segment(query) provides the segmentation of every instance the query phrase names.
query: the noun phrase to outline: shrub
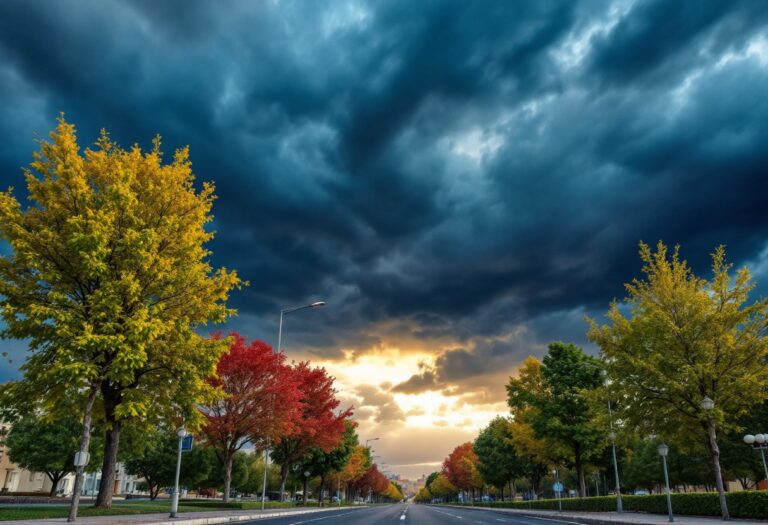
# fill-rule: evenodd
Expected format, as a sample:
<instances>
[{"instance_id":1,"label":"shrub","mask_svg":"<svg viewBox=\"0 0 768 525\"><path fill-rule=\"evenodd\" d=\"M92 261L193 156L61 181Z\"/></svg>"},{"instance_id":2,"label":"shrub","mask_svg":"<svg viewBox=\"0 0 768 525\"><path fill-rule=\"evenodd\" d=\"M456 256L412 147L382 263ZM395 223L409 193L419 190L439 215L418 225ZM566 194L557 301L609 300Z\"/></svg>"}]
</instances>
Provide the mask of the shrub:
<instances>
[{"instance_id":1,"label":"shrub","mask_svg":"<svg viewBox=\"0 0 768 525\"><path fill-rule=\"evenodd\" d=\"M733 518L752 519L768 519L768 492L756 491L730 492L726 496L730 513ZM718 493L676 493L671 495L673 512L681 515L720 516ZM571 498L561 499L563 511L609 512L616 510L616 501L614 495L588 498ZM666 494L640 496L622 495L624 510L628 511L667 514ZM558 510L558 502L555 498L538 500L507 502L476 503L477 506L539 510Z\"/></svg>"}]
</instances>

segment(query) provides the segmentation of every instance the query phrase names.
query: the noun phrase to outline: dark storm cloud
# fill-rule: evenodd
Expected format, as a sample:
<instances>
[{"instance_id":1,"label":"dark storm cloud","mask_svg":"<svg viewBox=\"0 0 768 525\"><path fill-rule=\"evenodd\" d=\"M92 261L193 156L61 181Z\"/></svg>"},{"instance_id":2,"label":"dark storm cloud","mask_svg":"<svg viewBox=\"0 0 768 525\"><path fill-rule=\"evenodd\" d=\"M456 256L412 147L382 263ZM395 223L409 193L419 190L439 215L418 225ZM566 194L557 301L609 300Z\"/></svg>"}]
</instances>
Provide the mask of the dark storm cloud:
<instances>
[{"instance_id":1,"label":"dark storm cloud","mask_svg":"<svg viewBox=\"0 0 768 525\"><path fill-rule=\"evenodd\" d=\"M598 314L638 270L637 240L677 242L698 269L714 246L724 242L736 262L757 261L765 246L768 149L768 36L762 2L553 1L549 2L148 2L52 2L11 0L0 3L0 116L2 182L20 187L35 135L45 136L61 110L78 126L85 144L104 126L123 144L147 143L156 132L163 135L167 149L189 143L198 178L217 182L215 264L236 268L252 285L232 299L242 315L231 324L251 336L273 340L279 307L326 298L328 309L302 313L301 323L288 319L287 347L330 357L343 347L365 347L381 343L380 324L397 319L418 339L453 338L455 346L436 346L437 366L397 388L404 392L478 377L514 364L553 338L583 340L582 314Z\"/></svg>"}]
</instances>

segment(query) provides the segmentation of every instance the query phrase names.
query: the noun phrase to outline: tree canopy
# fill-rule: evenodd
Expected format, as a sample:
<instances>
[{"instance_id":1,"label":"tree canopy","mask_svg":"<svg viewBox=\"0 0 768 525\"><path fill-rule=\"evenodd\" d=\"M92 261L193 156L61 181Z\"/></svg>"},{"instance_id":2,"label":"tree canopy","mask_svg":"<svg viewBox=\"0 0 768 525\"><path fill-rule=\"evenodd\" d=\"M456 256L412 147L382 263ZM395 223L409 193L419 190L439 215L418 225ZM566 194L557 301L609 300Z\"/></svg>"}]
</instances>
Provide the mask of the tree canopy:
<instances>
[{"instance_id":1,"label":"tree canopy","mask_svg":"<svg viewBox=\"0 0 768 525\"><path fill-rule=\"evenodd\" d=\"M600 346L613 389L621 396L623 409L621 416L636 429L664 436L684 447L691 442L690 435L697 433L707 440L719 493L723 518L728 516L716 429L729 430L750 408L766 399L768 378L768 340L764 337L768 318L768 298L750 302L750 292L755 288L750 273L745 267L733 274L731 264L727 263L723 246L712 253L711 280L696 276L676 247L671 253L663 243L658 243L655 251L648 245L640 243L643 277L626 284L627 296L622 307L617 303L612 304L607 314L608 323L601 326L590 320L589 338ZM714 409L706 408L705 399L714 401Z\"/></svg>"},{"instance_id":2,"label":"tree canopy","mask_svg":"<svg viewBox=\"0 0 768 525\"><path fill-rule=\"evenodd\" d=\"M219 356L226 348L226 341L204 339L195 330L200 324L222 321L233 312L225 305L230 291L242 283L234 272L212 268L206 246L215 233L205 226L212 220L213 184L204 183L196 190L187 147L177 150L170 162L164 164L159 138L147 153L136 146L123 150L104 131L93 147L80 151L74 126L61 118L49 141L42 141L25 176L30 204L24 208L10 190L0 193L0 238L9 244L13 253L0 258L0 290L4 337L28 340L30 353L21 369L25 378L5 388L16 392L15 400L33 399L48 412L56 412L62 402L79 396L90 411L91 392L98 392L99 422L105 430L105 450L98 504L110 506L120 431L126 418L142 418L156 410L168 416L183 416L189 426L199 421L194 405L213 391L204 379L212 374Z\"/></svg>"},{"instance_id":3,"label":"tree canopy","mask_svg":"<svg viewBox=\"0 0 768 525\"><path fill-rule=\"evenodd\" d=\"M523 416L522 421L531 425L538 438L545 438L560 446L552 451L561 451L561 459L574 466L579 484L579 495L586 495L586 483L584 473L585 460L602 450L601 446L606 432L596 423L594 411L586 392L600 388L603 383L600 361L585 354L582 349L570 343L555 342L550 344L540 368L529 366L528 375L517 378L511 378L507 386L509 404L513 411L520 411Z\"/></svg>"}]
</instances>

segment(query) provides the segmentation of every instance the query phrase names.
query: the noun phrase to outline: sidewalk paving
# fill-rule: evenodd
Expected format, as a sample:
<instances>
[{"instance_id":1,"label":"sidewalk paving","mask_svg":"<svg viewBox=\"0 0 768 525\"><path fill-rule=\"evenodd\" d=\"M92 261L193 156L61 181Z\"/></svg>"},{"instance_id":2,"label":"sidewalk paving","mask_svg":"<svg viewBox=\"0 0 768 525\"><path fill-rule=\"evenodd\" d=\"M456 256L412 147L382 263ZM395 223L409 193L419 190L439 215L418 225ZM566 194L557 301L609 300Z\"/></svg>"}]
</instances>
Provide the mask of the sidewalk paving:
<instances>
[{"instance_id":1,"label":"sidewalk paving","mask_svg":"<svg viewBox=\"0 0 768 525\"><path fill-rule=\"evenodd\" d=\"M224 510L181 513L177 518L169 518L169 513L163 513L124 515L96 516L79 517L75 523L85 525L194 525L208 525L265 519L277 517L337 511L341 508L332 506L330 507L270 509L264 511L258 510ZM52 519L0 521L0 525L58 525L67 523L66 518L56 518ZM363 508L364 506L347 507L340 509Z\"/></svg>"},{"instance_id":2,"label":"sidewalk paving","mask_svg":"<svg viewBox=\"0 0 768 525\"><path fill-rule=\"evenodd\" d=\"M543 518L560 521L568 521L590 525L661 525L669 523L667 514L655 514L635 512L597 512L565 511L561 513L556 511L544 510L510 509L478 506L450 506L465 509L488 510L530 517ZM686 525L721 525L727 523L716 517L674 515L675 523ZM730 520L741 525L767 525L768 521L734 519Z\"/></svg>"}]
</instances>

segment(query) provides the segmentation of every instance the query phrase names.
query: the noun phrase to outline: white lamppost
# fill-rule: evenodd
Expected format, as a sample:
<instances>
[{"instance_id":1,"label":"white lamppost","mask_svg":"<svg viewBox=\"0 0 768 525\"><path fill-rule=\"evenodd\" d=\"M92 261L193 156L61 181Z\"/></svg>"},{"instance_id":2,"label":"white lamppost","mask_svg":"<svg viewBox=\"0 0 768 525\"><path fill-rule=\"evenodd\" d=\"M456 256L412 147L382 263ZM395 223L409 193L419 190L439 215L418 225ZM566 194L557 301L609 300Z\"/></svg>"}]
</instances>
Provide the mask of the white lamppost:
<instances>
[{"instance_id":1,"label":"white lamppost","mask_svg":"<svg viewBox=\"0 0 768 525\"><path fill-rule=\"evenodd\" d=\"M560 513L562 513L562 507L561 492L562 488L559 479L559 473L558 469L553 469L552 472L555 477L555 484L554 488L556 493L558 504L558 508Z\"/></svg>"},{"instance_id":2,"label":"white lamppost","mask_svg":"<svg viewBox=\"0 0 768 525\"><path fill-rule=\"evenodd\" d=\"M668 522L674 522L672 507L668 474L666 459L669 451L669 447L663 443L657 447L658 454L662 457L665 482L666 490L668 513Z\"/></svg>"},{"instance_id":3,"label":"white lamppost","mask_svg":"<svg viewBox=\"0 0 768 525\"><path fill-rule=\"evenodd\" d=\"M172 498L170 517L173 518L177 517L178 504L179 498L179 483L183 440L187 435L186 430L182 427L178 428L176 433L179 438L177 458L177 463L175 477L175 483Z\"/></svg>"},{"instance_id":4,"label":"white lamppost","mask_svg":"<svg viewBox=\"0 0 768 525\"><path fill-rule=\"evenodd\" d=\"M610 428L610 432L609 436L611 441L612 456L614 468L616 495L616 499L617 513L623 513L623 504L621 495L621 491L615 442L616 434L613 429L612 422L612 413L610 400L608 402L609 422Z\"/></svg>"},{"instance_id":5,"label":"white lamppost","mask_svg":"<svg viewBox=\"0 0 768 525\"><path fill-rule=\"evenodd\" d=\"M768 480L768 466L766 463L765 450L768 446L768 434L759 434L753 435L749 434L745 435L743 439L745 443L760 451L765 474L765 479Z\"/></svg>"},{"instance_id":6,"label":"white lamppost","mask_svg":"<svg viewBox=\"0 0 768 525\"><path fill-rule=\"evenodd\" d=\"M322 307L327 304L323 301L318 301L310 304L297 307L291 307L282 309L280 313L278 339L277 353L279 353L282 348L282 335L283 319L284 315L305 309L311 308ZM262 511L265 509L267 476L269 460L269 441L268 441L264 451L264 470L262 494L262 503L261 507ZM283 494L280 494L280 500L283 501Z\"/></svg>"}]
</instances>

